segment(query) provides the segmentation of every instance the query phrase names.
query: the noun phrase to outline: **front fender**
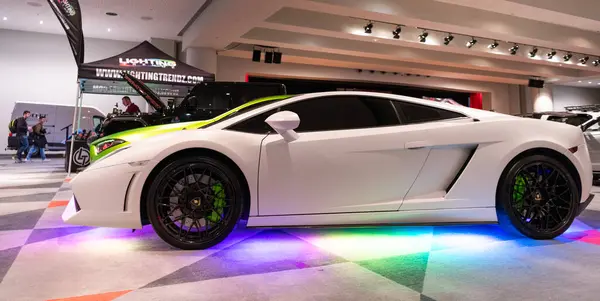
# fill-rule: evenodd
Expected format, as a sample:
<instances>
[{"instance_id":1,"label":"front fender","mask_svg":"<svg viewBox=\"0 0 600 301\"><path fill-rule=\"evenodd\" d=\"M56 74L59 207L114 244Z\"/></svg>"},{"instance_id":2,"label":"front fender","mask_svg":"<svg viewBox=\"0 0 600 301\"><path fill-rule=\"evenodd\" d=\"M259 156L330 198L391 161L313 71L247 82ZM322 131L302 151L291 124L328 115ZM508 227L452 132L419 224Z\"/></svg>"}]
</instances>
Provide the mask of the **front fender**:
<instances>
[{"instance_id":1,"label":"front fender","mask_svg":"<svg viewBox=\"0 0 600 301\"><path fill-rule=\"evenodd\" d=\"M260 144L264 136L230 131L215 131L211 133L207 132L200 134L187 132L187 134L171 133L159 139L149 139L141 143L135 144L131 149L115 155L120 160L132 162L139 162L144 165L136 174L128 190L127 201L130 208L139 210L144 186L152 171L164 160L172 154L189 149L208 149L219 153L227 157L236 164L241 171L246 180L250 194L250 216L258 215L258 211L256 206L258 181L258 162L260 150ZM165 144L164 147L151 151L152 145Z\"/></svg>"}]
</instances>

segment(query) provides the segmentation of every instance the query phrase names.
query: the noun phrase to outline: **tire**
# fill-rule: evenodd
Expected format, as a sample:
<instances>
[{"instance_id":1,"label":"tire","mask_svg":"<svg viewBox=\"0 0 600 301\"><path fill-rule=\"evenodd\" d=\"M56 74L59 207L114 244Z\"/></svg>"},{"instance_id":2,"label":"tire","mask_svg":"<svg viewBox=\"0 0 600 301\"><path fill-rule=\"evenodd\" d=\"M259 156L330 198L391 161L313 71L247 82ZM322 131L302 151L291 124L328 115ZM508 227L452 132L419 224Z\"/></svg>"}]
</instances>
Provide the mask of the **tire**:
<instances>
[{"instance_id":1,"label":"tire","mask_svg":"<svg viewBox=\"0 0 600 301\"><path fill-rule=\"evenodd\" d=\"M578 207L580 200L580 194L576 180L563 163L551 157L544 155L532 155L514 161L507 167L500 180L497 192L497 210L498 220L501 226L510 232L516 232L534 239L552 239L562 234L569 228L577 214Z\"/></svg>"},{"instance_id":2,"label":"tire","mask_svg":"<svg viewBox=\"0 0 600 301\"><path fill-rule=\"evenodd\" d=\"M219 243L229 235L234 228L242 213L243 195L242 183L239 176L226 164L219 160L205 156L188 156L170 163L159 172L150 186L146 202L148 217L153 228L160 238L169 244L179 249L193 250L209 248Z\"/></svg>"}]
</instances>

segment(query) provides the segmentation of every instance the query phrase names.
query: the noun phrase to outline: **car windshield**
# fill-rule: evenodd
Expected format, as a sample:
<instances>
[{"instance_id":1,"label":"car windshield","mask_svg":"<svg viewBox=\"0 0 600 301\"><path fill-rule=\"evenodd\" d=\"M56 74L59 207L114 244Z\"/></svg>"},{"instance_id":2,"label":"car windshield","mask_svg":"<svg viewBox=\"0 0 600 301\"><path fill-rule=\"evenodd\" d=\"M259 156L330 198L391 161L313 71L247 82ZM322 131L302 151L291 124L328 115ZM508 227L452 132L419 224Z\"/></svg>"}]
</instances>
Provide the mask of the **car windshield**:
<instances>
[{"instance_id":1,"label":"car windshield","mask_svg":"<svg viewBox=\"0 0 600 301\"><path fill-rule=\"evenodd\" d=\"M239 115L256 109L261 107L265 105L271 104L275 102L289 98L290 96L283 97L275 98L266 100L252 104L242 108L238 109L235 108L231 110L226 112L221 115L214 118L216 121L204 126L200 127L201 128L205 127L209 127Z\"/></svg>"}]
</instances>

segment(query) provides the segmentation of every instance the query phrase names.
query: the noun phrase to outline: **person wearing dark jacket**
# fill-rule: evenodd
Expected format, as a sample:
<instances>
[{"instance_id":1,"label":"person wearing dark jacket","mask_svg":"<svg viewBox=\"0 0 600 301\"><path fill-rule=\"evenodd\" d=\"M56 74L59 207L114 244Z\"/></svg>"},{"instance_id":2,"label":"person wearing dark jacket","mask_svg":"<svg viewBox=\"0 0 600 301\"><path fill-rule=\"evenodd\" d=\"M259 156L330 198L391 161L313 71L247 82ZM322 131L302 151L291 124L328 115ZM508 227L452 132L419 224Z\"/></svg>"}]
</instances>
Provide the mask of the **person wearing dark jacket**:
<instances>
[{"instance_id":1,"label":"person wearing dark jacket","mask_svg":"<svg viewBox=\"0 0 600 301\"><path fill-rule=\"evenodd\" d=\"M16 135L19 142L19 147L16 154L17 162L20 163L22 162L22 153L26 152L29 148L28 135L29 128L27 124L27 119L30 115L30 111L23 111L23 116L16 119Z\"/></svg>"},{"instance_id":2,"label":"person wearing dark jacket","mask_svg":"<svg viewBox=\"0 0 600 301\"><path fill-rule=\"evenodd\" d=\"M40 155L43 162L51 160L47 159L45 153L45 147L47 143L47 140L45 136L46 132L47 131L43 128L43 124L47 121L45 116L41 116L37 124L32 128L33 140L33 144L30 149L27 155L26 159L27 163L31 161L31 156L35 151L36 147L39 148Z\"/></svg>"}]
</instances>

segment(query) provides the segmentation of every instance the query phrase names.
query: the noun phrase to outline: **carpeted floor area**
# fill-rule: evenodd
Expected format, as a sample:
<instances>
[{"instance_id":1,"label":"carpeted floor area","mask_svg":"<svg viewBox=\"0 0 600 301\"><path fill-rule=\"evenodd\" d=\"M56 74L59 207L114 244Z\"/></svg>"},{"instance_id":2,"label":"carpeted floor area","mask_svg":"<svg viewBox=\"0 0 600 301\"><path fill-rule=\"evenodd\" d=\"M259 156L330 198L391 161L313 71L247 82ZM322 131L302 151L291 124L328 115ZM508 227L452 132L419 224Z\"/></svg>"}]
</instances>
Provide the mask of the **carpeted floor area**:
<instances>
[{"instance_id":1,"label":"carpeted floor area","mask_svg":"<svg viewBox=\"0 0 600 301\"><path fill-rule=\"evenodd\" d=\"M506 234L496 226L396 227L337 229L238 229L224 242L212 249L200 251L184 251L172 249L158 238L149 226L135 232L125 229L78 227L62 223L60 216L71 194L60 159L45 163L14 164L9 160L0 160L0 300L204 300L485 300L597 300L600 293L600 201L593 202L566 234L553 241L536 241Z\"/></svg>"}]
</instances>

